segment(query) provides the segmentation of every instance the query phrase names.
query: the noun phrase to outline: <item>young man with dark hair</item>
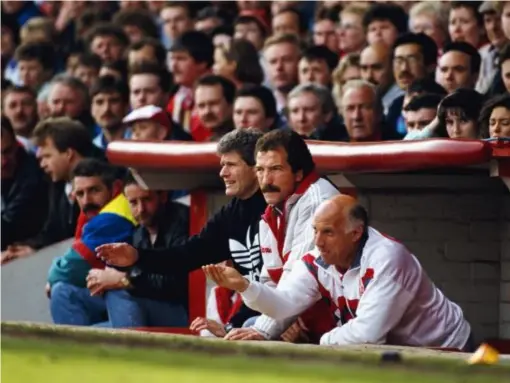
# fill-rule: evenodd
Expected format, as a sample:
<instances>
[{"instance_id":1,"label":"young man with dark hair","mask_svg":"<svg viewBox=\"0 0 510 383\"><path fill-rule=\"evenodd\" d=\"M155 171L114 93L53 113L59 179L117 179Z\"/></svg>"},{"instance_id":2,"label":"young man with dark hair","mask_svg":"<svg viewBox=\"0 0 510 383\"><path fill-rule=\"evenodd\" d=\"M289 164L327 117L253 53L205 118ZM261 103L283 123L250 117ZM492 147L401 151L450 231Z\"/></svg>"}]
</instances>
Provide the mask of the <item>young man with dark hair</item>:
<instances>
[{"instance_id":1,"label":"young man with dark hair","mask_svg":"<svg viewBox=\"0 0 510 383\"><path fill-rule=\"evenodd\" d=\"M14 130L8 119L2 116L1 127L1 158L2 162L1 173L2 188L1 193L2 208L1 213L1 248L2 252L16 242L25 240L37 234L41 229L47 214L48 186L44 179L43 173L34 157L28 153L17 141ZM15 252L9 251L2 255L2 263L14 258Z\"/></svg>"},{"instance_id":2,"label":"young man with dark hair","mask_svg":"<svg viewBox=\"0 0 510 383\"><path fill-rule=\"evenodd\" d=\"M129 108L129 89L126 83L111 76L103 76L98 78L92 86L90 93L91 101L91 113L97 126L102 130L94 139L93 143L98 147L106 151L107 144L115 140L124 139L129 138L129 134L122 122L123 117L125 116Z\"/></svg>"},{"instance_id":3,"label":"young man with dark hair","mask_svg":"<svg viewBox=\"0 0 510 383\"><path fill-rule=\"evenodd\" d=\"M98 55L94 54L87 53L83 53L78 56L76 65L73 71L72 75L81 81L90 89L95 80L99 77L99 73L101 68L101 59Z\"/></svg>"},{"instance_id":4,"label":"young man with dark hair","mask_svg":"<svg viewBox=\"0 0 510 383\"><path fill-rule=\"evenodd\" d=\"M444 87L449 94L460 88L474 89L479 77L481 62L481 57L477 49L470 44L465 42L453 42L448 44L444 47L443 52L438 62L438 83Z\"/></svg>"},{"instance_id":5,"label":"young man with dark hair","mask_svg":"<svg viewBox=\"0 0 510 383\"><path fill-rule=\"evenodd\" d=\"M113 24L120 27L128 38L131 44L138 42L144 38L150 38L159 39L159 29L154 20L150 12L141 10L124 10L115 14L113 20Z\"/></svg>"},{"instance_id":6,"label":"young man with dark hair","mask_svg":"<svg viewBox=\"0 0 510 383\"><path fill-rule=\"evenodd\" d=\"M438 94L429 94L425 93L414 97L411 100L404 108L405 114L405 120L407 133L404 139L406 140L415 139L426 138L429 133L422 131L436 118L438 106L442 99L442 96Z\"/></svg>"},{"instance_id":7,"label":"young man with dark hair","mask_svg":"<svg viewBox=\"0 0 510 383\"><path fill-rule=\"evenodd\" d=\"M129 43L129 39L122 30L122 29L111 23L98 23L88 32L86 40L89 51L100 56L103 62L112 62L122 58Z\"/></svg>"},{"instance_id":8,"label":"young man with dark hair","mask_svg":"<svg viewBox=\"0 0 510 383\"><path fill-rule=\"evenodd\" d=\"M190 132L191 128L190 123L192 110L194 106L193 87L196 81L202 76L209 73L214 62L214 47L211 39L206 33L195 31L191 31L183 34L175 40L170 51L169 62L169 68L173 75L175 83L179 88L168 104L167 109L171 115L173 120L181 125L186 132Z\"/></svg>"},{"instance_id":9,"label":"young man with dark hair","mask_svg":"<svg viewBox=\"0 0 510 383\"><path fill-rule=\"evenodd\" d=\"M408 31L408 16L402 7L394 4L385 4L375 3L377 4L372 4L364 16L363 21L363 25L366 31L367 36L367 40L370 45L381 42L385 44L389 47L393 46L398 36Z\"/></svg>"},{"instance_id":10,"label":"young man with dark hair","mask_svg":"<svg viewBox=\"0 0 510 383\"><path fill-rule=\"evenodd\" d=\"M242 11L234 22L234 38L239 39L245 39L251 42L259 52L263 48L265 39L270 35L270 27L264 19L264 18L255 12L247 10L249 11Z\"/></svg>"},{"instance_id":11,"label":"young man with dark hair","mask_svg":"<svg viewBox=\"0 0 510 383\"><path fill-rule=\"evenodd\" d=\"M232 108L235 96L236 88L233 82L221 76L215 75L206 75L198 80L195 88L194 95L196 116L192 116L191 127L191 134L195 141L203 141L208 140L215 141L219 139L234 128L232 118Z\"/></svg>"},{"instance_id":12,"label":"young man with dark hair","mask_svg":"<svg viewBox=\"0 0 510 383\"><path fill-rule=\"evenodd\" d=\"M55 65L54 51L53 46L49 43L27 43L18 47L15 52L15 58L18 63L18 69L22 85L30 87L32 89L36 92L41 88L43 84L49 80L53 74Z\"/></svg>"},{"instance_id":13,"label":"young man with dark hair","mask_svg":"<svg viewBox=\"0 0 510 383\"><path fill-rule=\"evenodd\" d=\"M315 83L327 87L331 87L331 79L332 73L337 66L339 60L338 55L333 52L324 46L311 46L304 51L298 65L299 79L299 84L310 83Z\"/></svg>"},{"instance_id":14,"label":"young man with dark hair","mask_svg":"<svg viewBox=\"0 0 510 383\"><path fill-rule=\"evenodd\" d=\"M217 27L230 24L232 22L229 14L222 9L213 6L209 6L200 10L197 14L195 22L195 30L204 32L209 34Z\"/></svg>"},{"instance_id":15,"label":"young man with dark hair","mask_svg":"<svg viewBox=\"0 0 510 383\"><path fill-rule=\"evenodd\" d=\"M300 38L304 37L307 31L306 19L298 9L293 7L286 7L274 15L273 14L272 23L272 30L274 35L279 35L292 34Z\"/></svg>"},{"instance_id":16,"label":"young man with dark hair","mask_svg":"<svg viewBox=\"0 0 510 383\"><path fill-rule=\"evenodd\" d=\"M194 16L189 2L183 1L168 1L160 11L160 19L162 20L163 28L163 34L162 38L165 44L166 48L170 49L176 39L177 39L184 33L193 30L193 24Z\"/></svg>"},{"instance_id":17,"label":"young man with dark hair","mask_svg":"<svg viewBox=\"0 0 510 383\"><path fill-rule=\"evenodd\" d=\"M315 16L315 20L313 26L313 44L317 46L325 46L334 53L339 54L339 44L337 32L337 25L339 22L340 7L329 8L322 6L318 10Z\"/></svg>"},{"instance_id":18,"label":"young man with dark hair","mask_svg":"<svg viewBox=\"0 0 510 383\"><path fill-rule=\"evenodd\" d=\"M129 67L138 64L136 63L148 62L159 65L163 68L166 64L166 59L167 53L164 47L159 40L149 37L144 37L137 42L130 44L128 51L128 59Z\"/></svg>"},{"instance_id":19,"label":"young man with dark hair","mask_svg":"<svg viewBox=\"0 0 510 383\"><path fill-rule=\"evenodd\" d=\"M130 99L130 105L133 110L147 105L153 105L164 108L167 105L172 84L172 76L164 67L151 63L142 62L134 65L130 68L129 77Z\"/></svg>"},{"instance_id":20,"label":"young man with dark hair","mask_svg":"<svg viewBox=\"0 0 510 383\"><path fill-rule=\"evenodd\" d=\"M72 170L78 162L87 157L91 157L96 153L89 134L83 124L65 117L60 118L48 119L39 123L33 131L34 143L38 146L37 154L42 170L49 175L52 181L50 188L49 204L49 214L43 228L38 234L7 250L12 257L21 257L31 254L37 249L48 246L56 242L72 237L75 233L79 212L78 205L71 199L72 187L71 180Z\"/></svg>"},{"instance_id":21,"label":"young man with dark hair","mask_svg":"<svg viewBox=\"0 0 510 383\"><path fill-rule=\"evenodd\" d=\"M264 132L274 129L276 126L278 117L276 109L276 101L271 91L266 87L258 85L246 85L237 90L235 97L233 109L233 120L236 129L254 128Z\"/></svg>"}]
</instances>

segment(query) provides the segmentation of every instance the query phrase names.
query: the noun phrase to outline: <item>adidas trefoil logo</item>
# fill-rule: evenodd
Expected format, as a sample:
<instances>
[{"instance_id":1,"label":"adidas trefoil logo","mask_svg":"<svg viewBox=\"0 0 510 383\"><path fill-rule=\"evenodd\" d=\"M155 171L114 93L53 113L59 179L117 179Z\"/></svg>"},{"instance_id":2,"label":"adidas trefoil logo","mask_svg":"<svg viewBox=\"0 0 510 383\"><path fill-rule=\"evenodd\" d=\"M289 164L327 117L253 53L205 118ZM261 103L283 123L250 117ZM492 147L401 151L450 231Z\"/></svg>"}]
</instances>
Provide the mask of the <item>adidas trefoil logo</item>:
<instances>
[{"instance_id":1,"label":"adidas trefoil logo","mask_svg":"<svg viewBox=\"0 0 510 383\"><path fill-rule=\"evenodd\" d=\"M238 241L234 239L229 239L229 246L234 262L244 268L252 270L256 270L259 265L262 261L259 244L259 239L257 234L255 237L253 243L251 243L251 239L250 233L251 227L249 227L246 234L246 245L244 245Z\"/></svg>"}]
</instances>

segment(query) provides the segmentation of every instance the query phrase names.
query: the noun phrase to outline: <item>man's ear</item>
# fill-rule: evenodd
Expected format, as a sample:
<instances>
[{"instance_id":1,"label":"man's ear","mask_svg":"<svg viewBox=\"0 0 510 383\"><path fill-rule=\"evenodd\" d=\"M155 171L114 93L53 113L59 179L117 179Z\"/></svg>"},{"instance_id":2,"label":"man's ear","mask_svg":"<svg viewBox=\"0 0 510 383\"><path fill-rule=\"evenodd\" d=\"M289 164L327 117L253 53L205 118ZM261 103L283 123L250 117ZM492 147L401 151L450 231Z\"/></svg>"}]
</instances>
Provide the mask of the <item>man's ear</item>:
<instances>
[{"instance_id":1,"label":"man's ear","mask_svg":"<svg viewBox=\"0 0 510 383\"><path fill-rule=\"evenodd\" d=\"M303 172L304 171L300 170L296 172L294 178L295 176L295 182L298 183L302 181L303 179Z\"/></svg>"},{"instance_id":2,"label":"man's ear","mask_svg":"<svg viewBox=\"0 0 510 383\"><path fill-rule=\"evenodd\" d=\"M353 243L359 242L363 234L364 230L364 226L362 225L357 225L352 231L353 235L353 239L352 237Z\"/></svg>"}]
</instances>

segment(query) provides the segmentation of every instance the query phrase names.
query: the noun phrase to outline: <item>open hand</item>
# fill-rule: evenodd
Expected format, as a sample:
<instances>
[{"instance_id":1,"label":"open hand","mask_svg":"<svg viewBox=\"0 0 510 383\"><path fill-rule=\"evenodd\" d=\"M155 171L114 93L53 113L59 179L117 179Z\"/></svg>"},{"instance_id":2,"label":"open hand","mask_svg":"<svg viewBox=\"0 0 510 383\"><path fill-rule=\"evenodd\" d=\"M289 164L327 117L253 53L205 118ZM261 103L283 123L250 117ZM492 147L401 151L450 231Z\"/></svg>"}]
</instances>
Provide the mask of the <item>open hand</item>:
<instances>
[{"instance_id":1,"label":"open hand","mask_svg":"<svg viewBox=\"0 0 510 383\"><path fill-rule=\"evenodd\" d=\"M213 320L201 317L197 317L190 325L190 330L195 332L199 332L203 330L207 330L217 337L223 338L226 334L226 332L223 325Z\"/></svg>"},{"instance_id":2,"label":"open hand","mask_svg":"<svg viewBox=\"0 0 510 383\"><path fill-rule=\"evenodd\" d=\"M123 267L127 267L131 266L137 262L138 258L138 253L136 249L130 245L126 243L111 243L109 244L101 245L95 249L97 257L106 263L113 266Z\"/></svg>"},{"instance_id":3,"label":"open hand","mask_svg":"<svg viewBox=\"0 0 510 383\"><path fill-rule=\"evenodd\" d=\"M227 288L231 290L237 291L243 293L248 287L250 282L246 279L236 270L234 268L221 265L207 265L202 267L203 270L207 277L213 281L219 286Z\"/></svg>"},{"instance_id":4,"label":"open hand","mask_svg":"<svg viewBox=\"0 0 510 383\"><path fill-rule=\"evenodd\" d=\"M234 329L228 333L224 339L229 340L257 340L262 341L267 339L261 334L259 332L252 328L236 328L238 329Z\"/></svg>"},{"instance_id":5,"label":"open hand","mask_svg":"<svg viewBox=\"0 0 510 383\"><path fill-rule=\"evenodd\" d=\"M29 246L23 245L10 245L12 246L8 246L6 250L1 253L1 263L2 265L12 260L19 258L25 257L35 252L35 250Z\"/></svg>"}]
</instances>

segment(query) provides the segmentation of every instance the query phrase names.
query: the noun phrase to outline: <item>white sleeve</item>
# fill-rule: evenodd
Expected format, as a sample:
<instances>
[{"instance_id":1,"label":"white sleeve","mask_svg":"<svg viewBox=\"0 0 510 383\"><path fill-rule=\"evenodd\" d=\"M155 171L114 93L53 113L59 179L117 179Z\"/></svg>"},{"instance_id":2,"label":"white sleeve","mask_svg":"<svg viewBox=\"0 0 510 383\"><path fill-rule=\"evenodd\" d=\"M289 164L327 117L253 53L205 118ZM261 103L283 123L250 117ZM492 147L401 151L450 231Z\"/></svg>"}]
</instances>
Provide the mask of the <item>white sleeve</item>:
<instances>
[{"instance_id":1,"label":"white sleeve","mask_svg":"<svg viewBox=\"0 0 510 383\"><path fill-rule=\"evenodd\" d=\"M374 277L366 289L359 302L355 318L323 335L320 341L321 345L373 344L385 343L387 334L399 323L410 303L414 298L415 294L404 287L403 280L399 278L398 265L399 255L395 253L393 260L378 268L374 267Z\"/></svg>"},{"instance_id":2,"label":"white sleeve","mask_svg":"<svg viewBox=\"0 0 510 383\"><path fill-rule=\"evenodd\" d=\"M268 286L259 282L252 282L246 291L241 294L246 305L251 308L264 314L256 320L254 328L267 338L274 338L280 335L291 323L295 317L313 305L316 301L320 299L320 295L317 282L308 270L304 262L298 262L285 280L281 280L276 289Z\"/></svg>"}]
</instances>

